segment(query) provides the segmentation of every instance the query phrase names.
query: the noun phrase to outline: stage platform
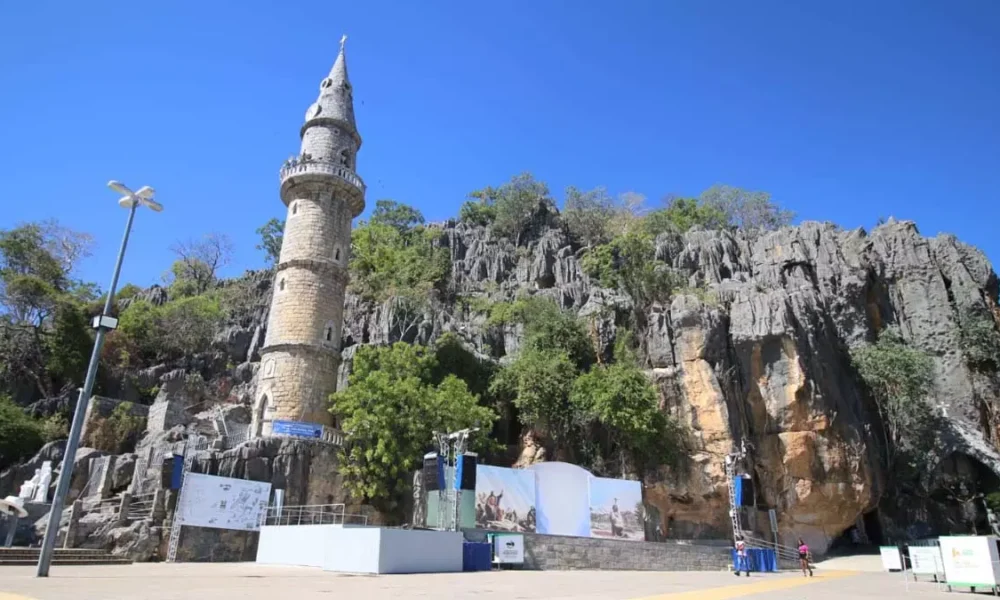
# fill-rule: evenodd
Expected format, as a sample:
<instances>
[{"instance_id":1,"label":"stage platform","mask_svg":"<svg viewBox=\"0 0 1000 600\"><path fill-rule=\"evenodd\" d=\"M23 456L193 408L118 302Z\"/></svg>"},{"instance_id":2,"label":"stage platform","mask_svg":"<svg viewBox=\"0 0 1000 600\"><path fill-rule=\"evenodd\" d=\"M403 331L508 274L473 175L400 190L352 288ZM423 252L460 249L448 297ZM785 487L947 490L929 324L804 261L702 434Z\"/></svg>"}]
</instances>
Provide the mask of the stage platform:
<instances>
[{"instance_id":1,"label":"stage platform","mask_svg":"<svg viewBox=\"0 0 1000 600\"><path fill-rule=\"evenodd\" d=\"M388 574L461 572L463 567L463 534L459 532L416 530L344 525L282 525L284 526L261 526L256 561L263 564L319 567L327 571L346 573Z\"/></svg>"}]
</instances>

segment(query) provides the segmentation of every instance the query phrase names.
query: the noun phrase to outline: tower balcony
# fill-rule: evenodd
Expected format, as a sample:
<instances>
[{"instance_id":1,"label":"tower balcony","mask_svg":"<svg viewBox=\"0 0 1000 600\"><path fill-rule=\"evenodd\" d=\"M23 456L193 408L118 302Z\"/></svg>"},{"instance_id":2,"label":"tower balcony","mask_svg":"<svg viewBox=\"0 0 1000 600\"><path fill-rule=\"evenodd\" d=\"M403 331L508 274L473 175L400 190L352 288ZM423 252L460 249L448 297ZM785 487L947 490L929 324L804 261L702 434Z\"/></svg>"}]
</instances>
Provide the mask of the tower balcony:
<instances>
[{"instance_id":1,"label":"tower balcony","mask_svg":"<svg viewBox=\"0 0 1000 600\"><path fill-rule=\"evenodd\" d=\"M285 199L285 193L296 185L312 182L327 182L332 180L335 185L344 189L352 197L356 197L360 202L363 210L364 196L366 187L362 179L351 169L341 164L329 161L315 160L307 156L291 159L284 164L279 172L282 198Z\"/></svg>"}]
</instances>

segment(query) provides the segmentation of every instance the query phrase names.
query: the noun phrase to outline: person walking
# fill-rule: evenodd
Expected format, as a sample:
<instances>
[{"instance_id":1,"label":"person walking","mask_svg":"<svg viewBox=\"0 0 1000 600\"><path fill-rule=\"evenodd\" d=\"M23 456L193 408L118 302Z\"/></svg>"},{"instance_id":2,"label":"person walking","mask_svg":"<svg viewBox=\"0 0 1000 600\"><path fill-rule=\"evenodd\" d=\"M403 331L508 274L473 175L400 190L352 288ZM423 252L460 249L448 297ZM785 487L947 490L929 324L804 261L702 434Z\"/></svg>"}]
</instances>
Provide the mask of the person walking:
<instances>
[{"instance_id":1,"label":"person walking","mask_svg":"<svg viewBox=\"0 0 1000 600\"><path fill-rule=\"evenodd\" d=\"M750 570L746 544L742 536L737 536L735 544L736 556L735 575L740 577L740 572L744 571L749 578L750 574Z\"/></svg>"},{"instance_id":2,"label":"person walking","mask_svg":"<svg viewBox=\"0 0 1000 600\"><path fill-rule=\"evenodd\" d=\"M800 561L800 565L804 576L807 576L807 570L809 578L813 576L813 570L809 558L809 548L802 538L798 538L798 553Z\"/></svg>"}]
</instances>

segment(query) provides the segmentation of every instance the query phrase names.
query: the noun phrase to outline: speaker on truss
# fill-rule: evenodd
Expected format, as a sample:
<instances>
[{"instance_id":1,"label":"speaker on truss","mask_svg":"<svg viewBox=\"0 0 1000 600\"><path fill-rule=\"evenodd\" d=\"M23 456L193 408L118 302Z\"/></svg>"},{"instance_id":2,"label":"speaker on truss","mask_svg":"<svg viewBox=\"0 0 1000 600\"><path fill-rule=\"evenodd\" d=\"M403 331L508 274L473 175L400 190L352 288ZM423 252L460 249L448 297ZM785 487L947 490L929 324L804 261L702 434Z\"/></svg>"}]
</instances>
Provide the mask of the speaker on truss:
<instances>
[{"instance_id":1,"label":"speaker on truss","mask_svg":"<svg viewBox=\"0 0 1000 600\"><path fill-rule=\"evenodd\" d=\"M474 491L476 484L476 469L478 462L478 453L467 452L461 457L462 461L462 466L459 483L459 489L469 491Z\"/></svg>"},{"instance_id":2,"label":"speaker on truss","mask_svg":"<svg viewBox=\"0 0 1000 600\"><path fill-rule=\"evenodd\" d=\"M755 506L755 495L753 481L749 475L743 475L739 477L741 483L740 506Z\"/></svg>"},{"instance_id":3,"label":"speaker on truss","mask_svg":"<svg viewBox=\"0 0 1000 600\"><path fill-rule=\"evenodd\" d=\"M444 489L444 467L443 460L435 451L424 455L422 474L424 489L427 491L436 491Z\"/></svg>"}]
</instances>

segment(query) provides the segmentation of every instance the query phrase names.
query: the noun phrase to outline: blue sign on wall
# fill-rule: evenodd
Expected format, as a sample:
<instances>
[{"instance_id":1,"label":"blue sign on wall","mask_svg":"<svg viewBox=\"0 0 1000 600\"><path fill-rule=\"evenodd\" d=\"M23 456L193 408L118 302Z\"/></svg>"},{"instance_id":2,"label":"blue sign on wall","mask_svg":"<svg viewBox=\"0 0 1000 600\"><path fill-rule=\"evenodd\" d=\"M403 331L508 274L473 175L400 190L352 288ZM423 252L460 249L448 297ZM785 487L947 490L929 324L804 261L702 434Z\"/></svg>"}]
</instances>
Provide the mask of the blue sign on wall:
<instances>
[{"instance_id":1,"label":"blue sign on wall","mask_svg":"<svg viewBox=\"0 0 1000 600\"><path fill-rule=\"evenodd\" d=\"M323 430L323 426L319 424L282 420L276 420L272 422L272 435L282 435L318 439L322 438Z\"/></svg>"}]
</instances>

